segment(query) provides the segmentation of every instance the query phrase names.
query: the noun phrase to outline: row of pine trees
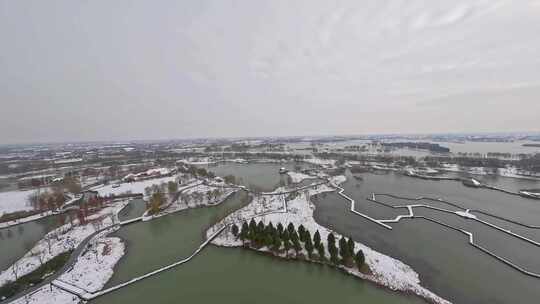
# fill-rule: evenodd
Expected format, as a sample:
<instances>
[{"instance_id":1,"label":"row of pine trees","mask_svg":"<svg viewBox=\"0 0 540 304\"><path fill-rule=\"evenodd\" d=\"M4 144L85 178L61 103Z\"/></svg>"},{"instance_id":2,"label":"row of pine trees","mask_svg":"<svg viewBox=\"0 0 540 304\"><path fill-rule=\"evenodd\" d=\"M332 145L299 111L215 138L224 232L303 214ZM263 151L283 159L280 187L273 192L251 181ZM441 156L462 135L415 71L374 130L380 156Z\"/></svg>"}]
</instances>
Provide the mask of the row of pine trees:
<instances>
[{"instance_id":1,"label":"row of pine trees","mask_svg":"<svg viewBox=\"0 0 540 304\"><path fill-rule=\"evenodd\" d=\"M328 234L326 246L323 243L318 229L312 237L310 232L302 225L298 225L298 229L290 222L285 229L280 222L276 227L270 222L266 225L261 221L257 223L252 218L249 224L245 221L240 228L235 224L231 227L233 235L242 240L244 244L254 248L260 248L265 246L276 253L282 252L284 250L287 256L292 248L296 253L297 257L303 249L307 252L309 259L315 260L316 259L322 262L329 262L335 265L341 264L350 267L356 266L360 271L366 261L362 250L355 251L355 244L352 239L343 237L336 243L336 238L332 233ZM330 253L328 260L326 252Z\"/></svg>"}]
</instances>

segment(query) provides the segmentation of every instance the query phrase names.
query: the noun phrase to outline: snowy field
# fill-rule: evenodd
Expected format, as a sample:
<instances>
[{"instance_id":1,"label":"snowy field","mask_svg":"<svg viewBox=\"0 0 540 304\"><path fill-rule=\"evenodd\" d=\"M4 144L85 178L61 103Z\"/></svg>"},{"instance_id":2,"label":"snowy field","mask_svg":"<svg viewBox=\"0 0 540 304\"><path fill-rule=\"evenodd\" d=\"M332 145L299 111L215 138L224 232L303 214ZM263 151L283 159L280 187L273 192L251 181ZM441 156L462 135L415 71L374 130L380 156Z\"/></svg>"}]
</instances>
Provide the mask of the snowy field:
<instances>
[{"instance_id":1,"label":"snowy field","mask_svg":"<svg viewBox=\"0 0 540 304\"><path fill-rule=\"evenodd\" d=\"M215 191L219 186L226 185L225 183L217 183L212 186L201 184L200 181L194 180L190 183L178 189L182 192L177 201L171 202L159 213L153 216L144 216L144 221L154 218L160 217L172 213L181 211L190 208L195 208L205 206L212 206L217 205L224 201L228 197L238 190L234 188L224 188L220 190L217 196L212 195L208 197L207 193L209 192Z\"/></svg>"},{"instance_id":2,"label":"snowy field","mask_svg":"<svg viewBox=\"0 0 540 304\"><path fill-rule=\"evenodd\" d=\"M59 279L78 288L88 292L95 292L101 290L112 276L114 272L114 267L125 253L125 245L119 238L113 237L104 238L98 236L92 241L96 246L80 256L72 269L62 275ZM76 304L81 303L80 299L74 295L49 284L42 287L32 294L22 297L12 303L15 304L26 304L30 303L41 304Z\"/></svg>"},{"instance_id":3,"label":"snowy field","mask_svg":"<svg viewBox=\"0 0 540 304\"><path fill-rule=\"evenodd\" d=\"M287 212L282 212L285 210L282 196L267 197L263 196L256 197L249 205L233 213L207 231L207 235L211 235L216 230L224 224L236 223L239 227L244 221L248 221L253 218L257 221L262 221L266 224L272 222L274 226L280 223L285 227L291 222L297 227L301 224L313 235L318 229L322 240L326 240L330 230L316 223L313 217L314 206L310 201L308 197L321 193L336 190L325 185L321 185L316 188L312 188L307 191L300 191L298 196L287 203ZM420 285L419 275L409 266L395 259L378 252L356 241L356 249L360 249L365 253L366 263L370 268L373 274L367 275L362 273L353 268L339 267L347 272L358 277L369 280L394 290L414 293L435 303L446 304L450 303ZM211 243L222 246L234 247L242 246L242 241L233 236L229 228ZM338 184L347 180L344 176L332 177L332 183ZM342 236L334 232L337 240ZM262 251L269 251L265 246ZM286 190L281 188L275 192Z\"/></svg>"},{"instance_id":4,"label":"snowy field","mask_svg":"<svg viewBox=\"0 0 540 304\"><path fill-rule=\"evenodd\" d=\"M28 211L34 209L30 205L28 201L29 196L37 190L25 190L21 191L17 190L16 191L0 192L0 217L4 213L10 213L18 211Z\"/></svg>"},{"instance_id":5,"label":"snowy field","mask_svg":"<svg viewBox=\"0 0 540 304\"><path fill-rule=\"evenodd\" d=\"M309 175L298 172L297 172L290 171L286 173L291 177L293 183L299 183L305 179L307 179L314 178L314 177Z\"/></svg>"},{"instance_id":6,"label":"snowy field","mask_svg":"<svg viewBox=\"0 0 540 304\"><path fill-rule=\"evenodd\" d=\"M145 188L151 186L155 184L158 185L162 183L167 183L170 181L176 181L177 176L165 177L133 182L129 183L121 183L119 187L114 188L112 184L104 186L97 186L92 188L92 190L98 191L100 196L116 195L123 194L127 192L130 192L134 194L141 193L139 194L144 194Z\"/></svg>"},{"instance_id":7,"label":"snowy field","mask_svg":"<svg viewBox=\"0 0 540 304\"><path fill-rule=\"evenodd\" d=\"M125 246L121 239L117 237L111 237L101 238L97 237L92 242L92 248L79 257L77 261L71 270L63 274L59 279L67 283L71 284L88 292L93 293L102 289L107 281L111 278L114 273L114 267L125 253Z\"/></svg>"}]
</instances>

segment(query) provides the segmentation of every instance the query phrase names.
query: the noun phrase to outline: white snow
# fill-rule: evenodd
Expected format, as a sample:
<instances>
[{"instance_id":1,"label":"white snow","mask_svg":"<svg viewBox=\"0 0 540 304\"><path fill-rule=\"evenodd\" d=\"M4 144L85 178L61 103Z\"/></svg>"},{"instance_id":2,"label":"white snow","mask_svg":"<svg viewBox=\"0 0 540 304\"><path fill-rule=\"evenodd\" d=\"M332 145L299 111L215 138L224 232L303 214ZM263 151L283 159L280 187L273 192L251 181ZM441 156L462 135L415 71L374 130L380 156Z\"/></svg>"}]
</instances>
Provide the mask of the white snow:
<instances>
[{"instance_id":1,"label":"white snow","mask_svg":"<svg viewBox=\"0 0 540 304\"><path fill-rule=\"evenodd\" d=\"M335 165L336 160L329 159L311 158L307 158L303 159L304 162L322 166L325 167L334 167Z\"/></svg>"},{"instance_id":2,"label":"white snow","mask_svg":"<svg viewBox=\"0 0 540 304\"><path fill-rule=\"evenodd\" d=\"M123 243L119 238L113 237L104 238L97 235L92 242L93 244L92 249L81 255L71 270L65 273L58 279L54 281L57 284L68 287L71 290L78 290L92 293L101 290L112 276L114 272L114 267L123 255L125 251L125 247ZM42 287L35 292L19 299L13 302L13 304L25 304L29 303L44 304L76 304L80 303L80 299L74 295L49 284ZM108 250L104 249L108 246Z\"/></svg>"},{"instance_id":3,"label":"white snow","mask_svg":"<svg viewBox=\"0 0 540 304\"><path fill-rule=\"evenodd\" d=\"M297 227L301 224L313 235L318 229L322 240L326 240L330 230L316 223L313 217L314 206L309 199L312 195L336 190L324 184L315 188L299 192L297 197L287 203L286 212L284 206L284 196L256 196L249 205L233 213L207 231L207 235L211 234L217 229L226 224L236 223L240 226L245 221L249 221L252 217L257 221L262 221L266 224L272 222L274 226L280 223L285 227L291 222ZM356 248L363 251L372 274L368 275L361 273L355 269L342 267L341 268L351 274L377 283L391 289L414 293L436 303L450 303L420 285L419 275L409 266L398 260L378 252L356 241ZM242 241L235 238L230 232L230 228L211 242L217 245L233 247L242 245ZM346 180L345 176L333 177L333 182L338 184ZM278 188L276 192L284 191L284 188ZM337 239L342 236L334 232Z\"/></svg>"},{"instance_id":4,"label":"white snow","mask_svg":"<svg viewBox=\"0 0 540 304\"><path fill-rule=\"evenodd\" d=\"M0 286L16 278L12 270L16 267L19 276L32 272L36 269L43 263L52 259L53 257L77 247L86 237L103 227L109 226L118 222L117 213L128 204L128 201L121 201L105 208L92 215L87 217L89 223L85 225L78 225L78 220L73 220L74 226L68 223L50 232L43 238L28 252L11 266L0 273Z\"/></svg>"},{"instance_id":5,"label":"white snow","mask_svg":"<svg viewBox=\"0 0 540 304\"><path fill-rule=\"evenodd\" d=\"M66 164L75 163L83 161L83 159L81 158L72 158L68 159L63 159L55 160L54 163L57 164Z\"/></svg>"},{"instance_id":6,"label":"white snow","mask_svg":"<svg viewBox=\"0 0 540 304\"><path fill-rule=\"evenodd\" d=\"M32 303L39 304L76 304L80 303L80 299L76 296L53 286L45 285L32 294L18 299L11 304L28 304Z\"/></svg>"},{"instance_id":7,"label":"white snow","mask_svg":"<svg viewBox=\"0 0 540 304\"><path fill-rule=\"evenodd\" d=\"M128 183L121 183L119 187L114 188L112 184L104 186L97 186L92 188L92 190L98 191L100 196L104 196L115 195L123 194L129 192L135 194L144 194L145 188L151 186L155 184L158 185L162 183L167 183L170 181L176 181L177 175L173 176L158 178L139 181Z\"/></svg>"},{"instance_id":8,"label":"white snow","mask_svg":"<svg viewBox=\"0 0 540 304\"><path fill-rule=\"evenodd\" d=\"M51 211L45 211L45 212L37 214L22 218L6 222L0 223L0 229L6 228L11 226L20 224L40 219L41 218L49 216L55 213Z\"/></svg>"},{"instance_id":9,"label":"white snow","mask_svg":"<svg viewBox=\"0 0 540 304\"><path fill-rule=\"evenodd\" d=\"M476 219L477 217L473 214L472 214L467 211L456 211L455 213L460 216L471 219Z\"/></svg>"},{"instance_id":10,"label":"white snow","mask_svg":"<svg viewBox=\"0 0 540 304\"><path fill-rule=\"evenodd\" d=\"M16 191L0 192L0 217L4 213L10 213L18 211L28 211L34 208L29 204L28 199L29 196L37 190L25 190L23 191Z\"/></svg>"},{"instance_id":11,"label":"white snow","mask_svg":"<svg viewBox=\"0 0 540 304\"><path fill-rule=\"evenodd\" d=\"M287 174L291 177L293 183L298 183L305 179L309 179L314 177L303 173L291 171L290 170Z\"/></svg>"},{"instance_id":12,"label":"white snow","mask_svg":"<svg viewBox=\"0 0 540 304\"><path fill-rule=\"evenodd\" d=\"M144 215L144 220L148 220L190 208L195 208L205 206L213 206L221 203L239 189L236 188L220 187L226 185L223 183L218 183L211 185L205 185L195 179L194 181L180 188L181 194L176 202L171 202L159 213L153 216ZM208 196L208 192L214 193L218 196L212 195Z\"/></svg>"},{"instance_id":13,"label":"white snow","mask_svg":"<svg viewBox=\"0 0 540 304\"><path fill-rule=\"evenodd\" d=\"M248 162L244 159L240 158L232 159L221 160L217 160L212 157L198 157L196 158L192 158L177 160L177 163L182 163L192 165L202 165L215 164L221 162L243 163L247 163Z\"/></svg>"},{"instance_id":14,"label":"white snow","mask_svg":"<svg viewBox=\"0 0 540 304\"><path fill-rule=\"evenodd\" d=\"M63 274L59 279L89 292L93 293L102 289L107 281L111 278L114 273L114 267L124 254L126 248L120 238L114 237L101 238L97 237L92 242L92 248L79 257L77 261L71 270Z\"/></svg>"}]
</instances>

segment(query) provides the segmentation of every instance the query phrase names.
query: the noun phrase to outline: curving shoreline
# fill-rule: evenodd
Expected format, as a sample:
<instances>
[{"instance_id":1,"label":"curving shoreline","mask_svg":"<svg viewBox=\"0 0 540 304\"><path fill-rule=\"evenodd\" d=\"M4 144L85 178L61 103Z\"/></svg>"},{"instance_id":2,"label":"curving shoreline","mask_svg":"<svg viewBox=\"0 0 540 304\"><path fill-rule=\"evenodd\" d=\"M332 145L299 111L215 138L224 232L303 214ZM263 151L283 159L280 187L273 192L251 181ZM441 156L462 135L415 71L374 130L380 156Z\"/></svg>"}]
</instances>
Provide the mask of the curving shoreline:
<instances>
[{"instance_id":1,"label":"curving shoreline","mask_svg":"<svg viewBox=\"0 0 540 304\"><path fill-rule=\"evenodd\" d=\"M321 193L337 191L333 187L326 185L321 185L314 189L309 189L306 194L301 191L296 199L286 202L277 197L271 197L270 201L255 197L249 205L233 213L207 231L207 236L220 227L229 226L233 223L239 224L239 220L244 221L253 218L266 224L270 222L276 224L280 222L284 225L291 223L296 225L303 224L312 234L318 230L321 235L321 239L325 239L330 232L338 237L342 236L319 224L314 220L313 213L315 207L307 197ZM355 269L342 266L338 268L354 276L367 280L391 290L414 294L421 297L430 302L435 303L446 304L450 302L442 298L420 285L419 275L409 266L398 260L378 252L359 242L355 242L356 247L361 249L366 257L366 261L373 274L363 274ZM230 228L226 230L213 240L211 244L227 247L242 247L243 243L231 234ZM342 176L333 179L334 184L338 184L346 179ZM257 251L271 253L267 248L263 247ZM282 258L286 258L285 254L275 256ZM280 193L280 188L275 191Z\"/></svg>"}]
</instances>

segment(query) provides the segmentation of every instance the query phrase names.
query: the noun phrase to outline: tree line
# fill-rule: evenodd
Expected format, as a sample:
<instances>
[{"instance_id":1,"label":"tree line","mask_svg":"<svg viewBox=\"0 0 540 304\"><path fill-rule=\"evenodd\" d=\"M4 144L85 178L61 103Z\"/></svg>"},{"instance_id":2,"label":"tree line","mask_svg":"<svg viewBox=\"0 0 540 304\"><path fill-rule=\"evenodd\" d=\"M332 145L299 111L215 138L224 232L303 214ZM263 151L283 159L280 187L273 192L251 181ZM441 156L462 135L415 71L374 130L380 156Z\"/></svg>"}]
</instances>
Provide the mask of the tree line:
<instances>
[{"instance_id":1,"label":"tree line","mask_svg":"<svg viewBox=\"0 0 540 304\"><path fill-rule=\"evenodd\" d=\"M244 246L248 246L257 249L265 247L275 253L285 253L288 258L290 250L294 250L296 257L301 257L304 249L306 251L309 259L331 264L336 265L343 265L347 267L356 267L361 271L365 263L365 256L361 249L355 250L355 244L351 237L347 238L343 236L338 241L333 233L329 233L325 245L318 230L312 235L302 224L296 228L292 222L285 228L280 222L275 227L271 221L266 225L260 220L257 224L253 218L249 223L245 221L240 228L235 223L231 227L231 231L234 236L242 240Z\"/></svg>"}]
</instances>

